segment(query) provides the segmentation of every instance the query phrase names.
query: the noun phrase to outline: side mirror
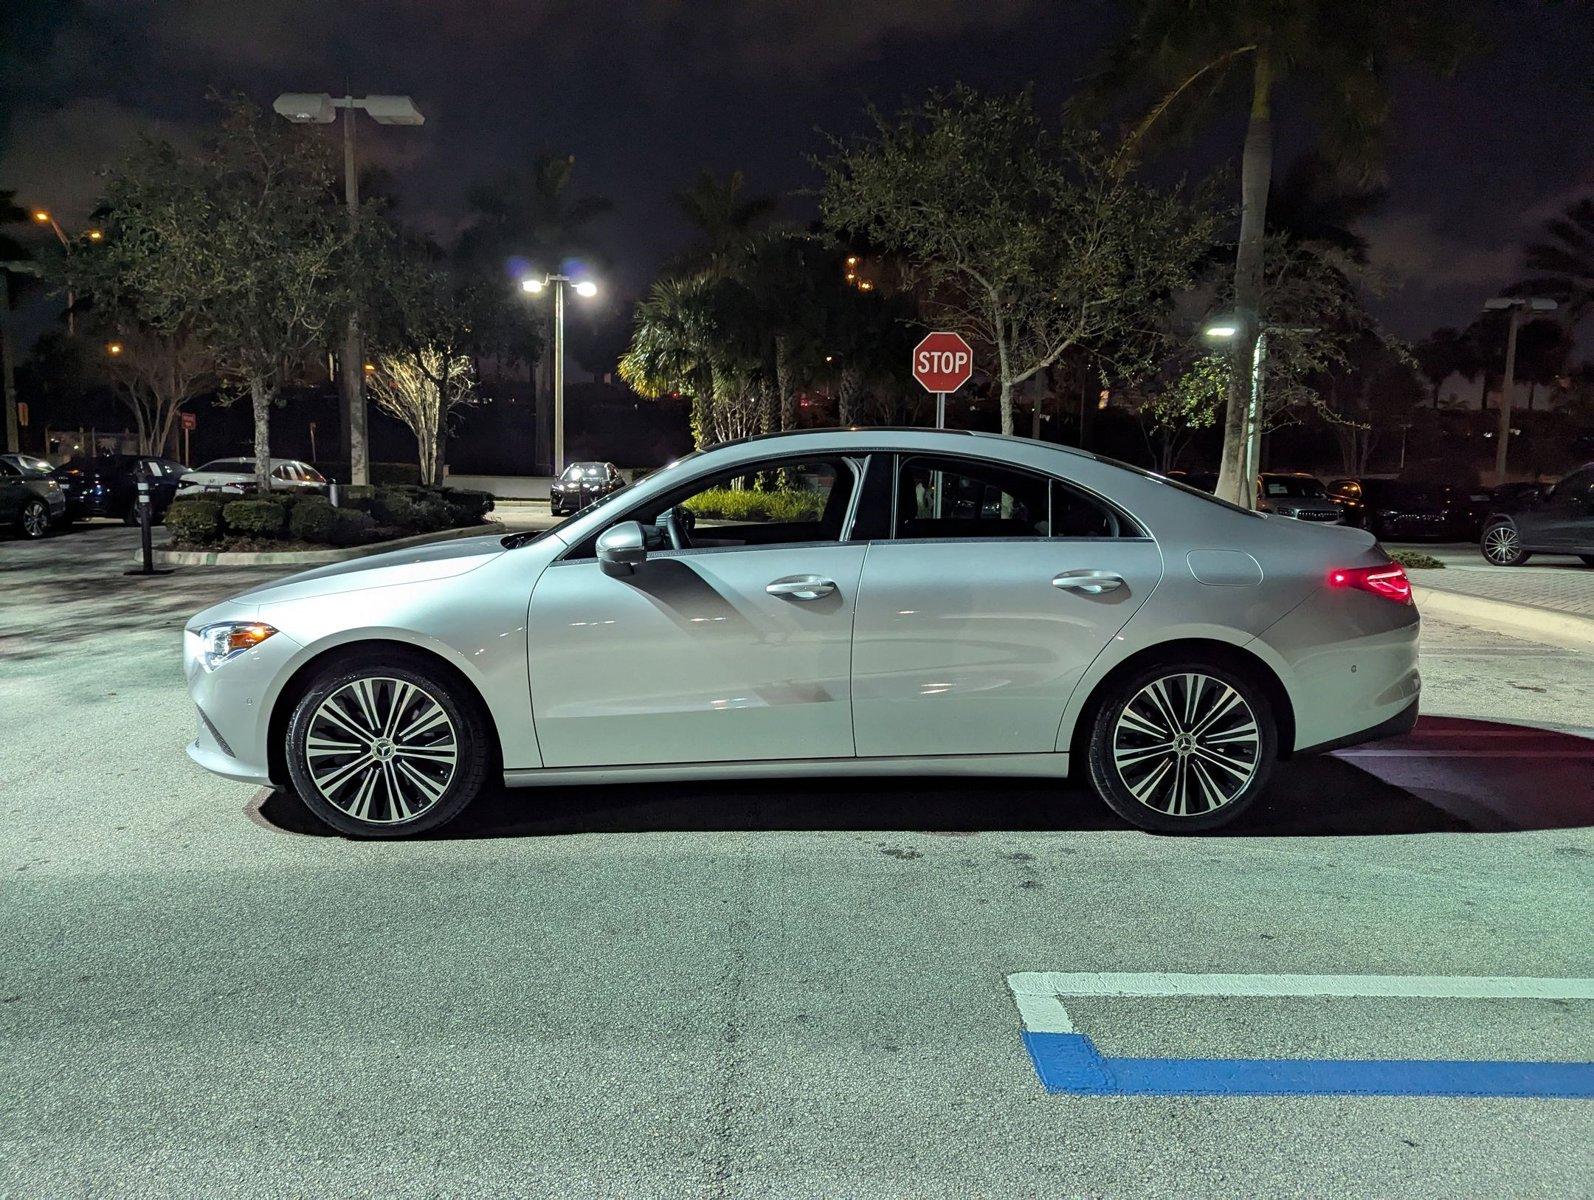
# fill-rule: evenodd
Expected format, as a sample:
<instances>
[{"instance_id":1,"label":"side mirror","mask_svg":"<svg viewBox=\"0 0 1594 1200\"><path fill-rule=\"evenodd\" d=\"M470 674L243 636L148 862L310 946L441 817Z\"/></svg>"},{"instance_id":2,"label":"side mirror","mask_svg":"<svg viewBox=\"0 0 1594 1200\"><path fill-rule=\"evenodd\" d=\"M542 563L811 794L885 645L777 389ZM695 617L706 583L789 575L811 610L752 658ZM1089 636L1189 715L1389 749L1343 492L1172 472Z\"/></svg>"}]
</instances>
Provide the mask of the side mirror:
<instances>
[{"instance_id":1,"label":"side mirror","mask_svg":"<svg viewBox=\"0 0 1594 1200\"><path fill-rule=\"evenodd\" d=\"M642 527L637 521L626 521L611 527L599 535L596 544L596 554L600 567L606 575L625 578L633 573L636 565L648 559L644 532Z\"/></svg>"}]
</instances>

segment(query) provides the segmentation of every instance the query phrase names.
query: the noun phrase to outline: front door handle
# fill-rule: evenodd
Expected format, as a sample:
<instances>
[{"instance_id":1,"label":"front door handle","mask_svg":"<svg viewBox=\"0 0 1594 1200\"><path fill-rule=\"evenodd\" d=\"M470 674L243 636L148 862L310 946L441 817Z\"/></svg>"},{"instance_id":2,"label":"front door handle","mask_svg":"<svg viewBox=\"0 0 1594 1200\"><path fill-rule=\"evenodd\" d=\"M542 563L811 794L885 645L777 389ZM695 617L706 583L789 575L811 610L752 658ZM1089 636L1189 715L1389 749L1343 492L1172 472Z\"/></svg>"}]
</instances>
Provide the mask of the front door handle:
<instances>
[{"instance_id":1,"label":"front door handle","mask_svg":"<svg viewBox=\"0 0 1594 1200\"><path fill-rule=\"evenodd\" d=\"M1060 573L1052 579L1052 585L1059 589L1077 591L1094 595L1118 589L1124 585L1122 577L1112 572L1099 570L1077 570Z\"/></svg>"},{"instance_id":2,"label":"front door handle","mask_svg":"<svg viewBox=\"0 0 1594 1200\"><path fill-rule=\"evenodd\" d=\"M782 578L768 584L765 589L768 594L798 600L816 600L832 594L836 588L836 583L817 575L800 575Z\"/></svg>"}]
</instances>

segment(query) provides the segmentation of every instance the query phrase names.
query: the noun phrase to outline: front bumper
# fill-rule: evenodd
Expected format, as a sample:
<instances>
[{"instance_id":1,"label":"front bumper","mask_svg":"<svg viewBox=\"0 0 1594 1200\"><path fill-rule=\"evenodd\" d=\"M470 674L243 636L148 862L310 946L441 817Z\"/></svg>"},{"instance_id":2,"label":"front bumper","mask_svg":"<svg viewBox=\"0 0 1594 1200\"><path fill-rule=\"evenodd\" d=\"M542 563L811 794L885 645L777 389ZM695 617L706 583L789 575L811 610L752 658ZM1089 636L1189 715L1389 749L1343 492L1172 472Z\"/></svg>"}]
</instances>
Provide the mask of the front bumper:
<instances>
[{"instance_id":1,"label":"front bumper","mask_svg":"<svg viewBox=\"0 0 1594 1200\"><path fill-rule=\"evenodd\" d=\"M265 785L270 781L269 729L272 707L289 673L289 664L302 647L282 631L211 670L206 670L200 658L200 640L195 629L184 632L184 668L190 695L199 710L197 736L187 750L191 759L212 772L235 781ZM237 620L253 620L253 612L230 617Z\"/></svg>"}]
</instances>

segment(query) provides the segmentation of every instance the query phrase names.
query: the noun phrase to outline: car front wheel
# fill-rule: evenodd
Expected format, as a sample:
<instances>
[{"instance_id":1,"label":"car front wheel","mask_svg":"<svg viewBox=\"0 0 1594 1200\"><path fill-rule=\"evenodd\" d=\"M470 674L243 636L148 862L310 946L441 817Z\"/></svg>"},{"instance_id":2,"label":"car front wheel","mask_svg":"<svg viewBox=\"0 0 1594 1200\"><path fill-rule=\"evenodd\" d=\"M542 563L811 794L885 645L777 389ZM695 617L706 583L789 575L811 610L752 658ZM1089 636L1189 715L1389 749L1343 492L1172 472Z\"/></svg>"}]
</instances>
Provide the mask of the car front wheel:
<instances>
[{"instance_id":1,"label":"car front wheel","mask_svg":"<svg viewBox=\"0 0 1594 1200\"><path fill-rule=\"evenodd\" d=\"M1524 549L1518 532L1510 522L1502 521L1489 526L1482 535L1480 542L1480 551L1487 561L1496 566L1513 566L1525 564L1531 556Z\"/></svg>"},{"instance_id":2,"label":"car front wheel","mask_svg":"<svg viewBox=\"0 0 1594 1200\"><path fill-rule=\"evenodd\" d=\"M287 761L294 788L308 808L325 823L350 836L379 838L404 836L438 828L459 814L480 791L490 761L488 738L476 703L458 694L460 686L430 665L398 654L334 666L323 673L296 705L287 728Z\"/></svg>"},{"instance_id":3,"label":"car front wheel","mask_svg":"<svg viewBox=\"0 0 1594 1200\"><path fill-rule=\"evenodd\" d=\"M48 505L40 500L31 500L24 505L18 517L18 526L23 536L32 539L42 538L48 533L51 523Z\"/></svg>"},{"instance_id":4,"label":"car front wheel","mask_svg":"<svg viewBox=\"0 0 1594 1200\"><path fill-rule=\"evenodd\" d=\"M1214 829L1236 819L1265 789L1277 755L1276 723L1265 695L1248 678L1226 666L1200 661L1157 664L1120 681L1102 703L1092 724L1088 753L1090 778L1100 797L1121 817L1140 828L1161 832L1196 832Z\"/></svg>"}]
</instances>

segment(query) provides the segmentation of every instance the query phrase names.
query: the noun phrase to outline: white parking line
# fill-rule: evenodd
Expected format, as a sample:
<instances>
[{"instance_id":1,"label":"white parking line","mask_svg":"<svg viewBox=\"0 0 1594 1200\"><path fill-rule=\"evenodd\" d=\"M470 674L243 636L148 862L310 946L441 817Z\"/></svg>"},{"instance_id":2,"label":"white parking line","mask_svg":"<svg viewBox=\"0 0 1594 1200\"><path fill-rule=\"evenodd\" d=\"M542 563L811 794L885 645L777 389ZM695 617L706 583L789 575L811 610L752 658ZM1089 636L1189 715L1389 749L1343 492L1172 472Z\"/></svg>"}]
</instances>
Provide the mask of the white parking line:
<instances>
[{"instance_id":1,"label":"white parking line","mask_svg":"<svg viewBox=\"0 0 1594 1200\"><path fill-rule=\"evenodd\" d=\"M1074 1029L1061 997L1281 997L1304 996L1386 998L1495 999L1594 999L1594 980L1574 978L1394 976L1375 975L1307 975L1026 972L1006 977L1027 1029L1033 1032L1073 1033Z\"/></svg>"}]
</instances>

